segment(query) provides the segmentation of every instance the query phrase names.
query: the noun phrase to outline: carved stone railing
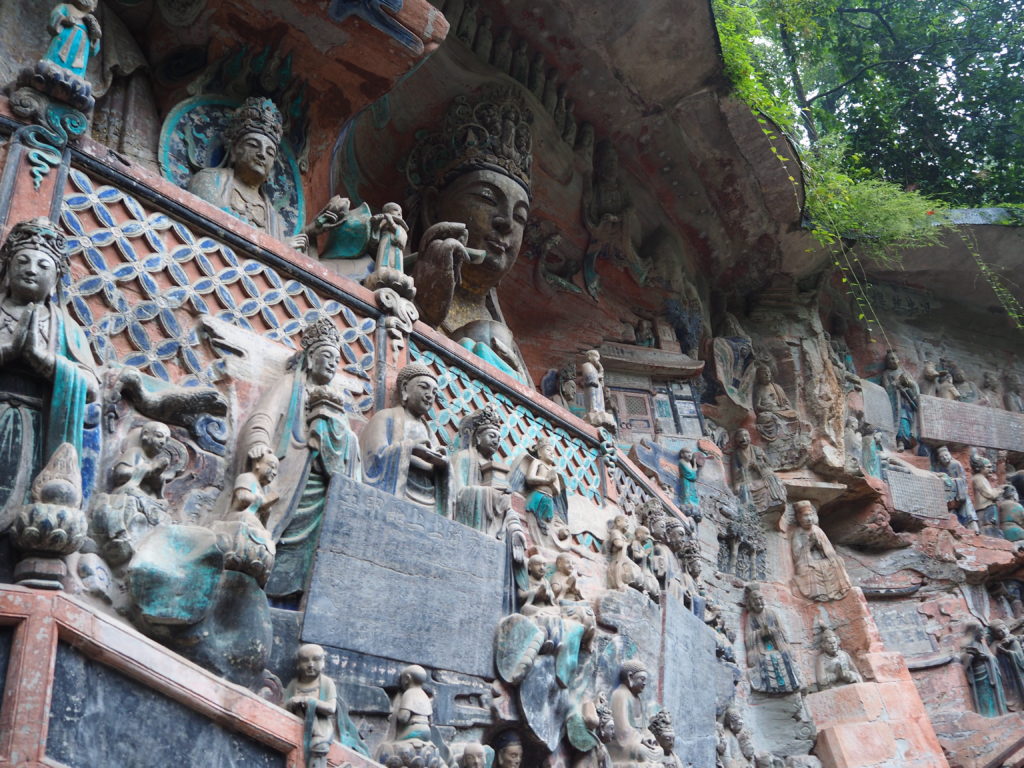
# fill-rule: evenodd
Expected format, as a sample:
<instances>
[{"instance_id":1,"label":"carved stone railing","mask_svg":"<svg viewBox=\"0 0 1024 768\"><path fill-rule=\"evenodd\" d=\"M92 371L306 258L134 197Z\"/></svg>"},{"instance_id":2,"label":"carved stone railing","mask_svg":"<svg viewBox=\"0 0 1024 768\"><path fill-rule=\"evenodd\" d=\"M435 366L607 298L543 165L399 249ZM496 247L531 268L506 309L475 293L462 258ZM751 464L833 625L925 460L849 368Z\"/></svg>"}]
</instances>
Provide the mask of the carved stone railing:
<instances>
[{"instance_id":1,"label":"carved stone railing","mask_svg":"<svg viewBox=\"0 0 1024 768\"><path fill-rule=\"evenodd\" d=\"M212 384L225 373L221 353L204 335L201 320L211 317L293 348L307 323L320 316L332 317L342 334L342 369L363 384L351 408L359 414L387 405L387 387L405 360L418 360L438 371L440 402L431 415L431 428L442 443L450 444L462 416L490 402L505 418L500 455L511 460L543 433L555 440L558 465L570 491L597 505L620 499L626 512L654 495L674 509L674 503L615 448L608 436L489 365L422 323L417 323L406 347L387 344L381 310L371 292L141 167L127 165L99 144L84 139L79 147L65 152L63 162L36 190L28 185L24 146L7 155L0 191L16 202L0 208L4 232L17 220L40 215L57 216L68 236L73 266L63 285L70 309L85 329L100 362L134 367L159 379L182 384ZM12 133L18 126L0 99L0 132Z\"/></svg>"}]
</instances>

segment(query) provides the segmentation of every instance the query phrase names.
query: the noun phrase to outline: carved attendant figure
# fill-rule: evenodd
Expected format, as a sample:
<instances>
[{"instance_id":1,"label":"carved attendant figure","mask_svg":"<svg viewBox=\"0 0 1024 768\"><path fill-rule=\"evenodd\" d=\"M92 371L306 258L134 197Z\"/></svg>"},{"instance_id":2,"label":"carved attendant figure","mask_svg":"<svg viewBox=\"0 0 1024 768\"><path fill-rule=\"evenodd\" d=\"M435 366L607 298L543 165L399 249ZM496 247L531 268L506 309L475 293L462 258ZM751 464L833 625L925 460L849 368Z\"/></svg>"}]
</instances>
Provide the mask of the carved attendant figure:
<instances>
[{"instance_id":1,"label":"carved attendant figure","mask_svg":"<svg viewBox=\"0 0 1024 768\"><path fill-rule=\"evenodd\" d=\"M684 513L699 519L700 513L700 498L696 483L699 471L693 451L685 448L680 450L678 458L678 465L679 479L676 497L681 508Z\"/></svg>"},{"instance_id":2,"label":"carved attendant figure","mask_svg":"<svg viewBox=\"0 0 1024 768\"><path fill-rule=\"evenodd\" d=\"M745 590L747 614L744 634L750 685L753 690L765 693L789 693L801 690L801 684L794 665L790 648L783 629L783 624L777 613L766 605L758 584L749 582Z\"/></svg>"},{"instance_id":3,"label":"carved attendant figure","mask_svg":"<svg viewBox=\"0 0 1024 768\"><path fill-rule=\"evenodd\" d=\"M888 393L897 429L897 449L900 453L916 441L917 431L916 422L919 405L919 387L901 366L895 351L890 349L885 354L885 368L882 374L881 383Z\"/></svg>"},{"instance_id":4,"label":"carved attendant figure","mask_svg":"<svg viewBox=\"0 0 1024 768\"><path fill-rule=\"evenodd\" d=\"M620 683L612 693L610 703L615 726L615 738L611 743L609 751L615 765L641 764L653 760L656 756L648 745L644 743L647 725L646 708L641 696L648 682L648 672L643 662L638 659L630 659L622 663L620 670Z\"/></svg>"},{"instance_id":5,"label":"carved attendant figure","mask_svg":"<svg viewBox=\"0 0 1024 768\"><path fill-rule=\"evenodd\" d=\"M459 445L464 447L453 455L452 461L455 502L454 520L469 526L493 534L500 530L511 507L511 499L508 487L509 466L502 463L496 456L500 443L501 420L494 408L488 406L465 417L459 425Z\"/></svg>"},{"instance_id":6,"label":"carved attendant figure","mask_svg":"<svg viewBox=\"0 0 1024 768\"><path fill-rule=\"evenodd\" d=\"M1024 539L1024 507L1020 503L1017 490L1013 485L1008 484L1003 487L998 507L999 524L1004 538L1010 541L1019 541Z\"/></svg>"},{"instance_id":7,"label":"carved attendant figure","mask_svg":"<svg viewBox=\"0 0 1024 768\"><path fill-rule=\"evenodd\" d=\"M567 518L567 503L564 483L556 468L556 461L554 445L550 438L541 437L528 449L525 464L525 487L527 491L526 511L532 513L536 520L541 533L547 533L550 525L556 520L563 524Z\"/></svg>"},{"instance_id":8,"label":"carved attendant figure","mask_svg":"<svg viewBox=\"0 0 1024 768\"><path fill-rule=\"evenodd\" d=\"M841 648L839 639L831 628L824 628L820 638L820 645L821 651L816 664L816 676L819 690L823 690L841 685L862 682L862 678L853 663L849 655Z\"/></svg>"},{"instance_id":9,"label":"carved attendant figure","mask_svg":"<svg viewBox=\"0 0 1024 768\"><path fill-rule=\"evenodd\" d=\"M850 590L850 583L842 561L835 551L824 532L819 526L816 510L810 501L802 500L793 504L797 526L790 535L790 541L795 570L795 579L800 592L809 599L817 601L827 601L840 599Z\"/></svg>"},{"instance_id":10,"label":"carved attendant figure","mask_svg":"<svg viewBox=\"0 0 1024 768\"><path fill-rule=\"evenodd\" d=\"M448 516L448 458L443 449L437 446L426 424L426 417L436 398L437 381L430 368L413 362L398 373L396 385L399 404L376 412L361 433L360 440L367 483L388 492L434 510Z\"/></svg>"},{"instance_id":11,"label":"carved attendant figure","mask_svg":"<svg viewBox=\"0 0 1024 768\"><path fill-rule=\"evenodd\" d=\"M971 484L974 500L974 506L980 525L986 529L997 528L999 522L997 504L1000 498L1000 493L993 488L988 477L991 467L990 461L978 454L971 456L970 462L972 473Z\"/></svg>"},{"instance_id":12,"label":"carved attendant figure","mask_svg":"<svg viewBox=\"0 0 1024 768\"><path fill-rule=\"evenodd\" d=\"M586 360L582 365L580 370L582 378L587 421L595 426L603 426L613 431L616 427L615 421L611 414L606 411L604 388L604 368L600 361L600 354L598 350L589 350L586 354Z\"/></svg>"},{"instance_id":13,"label":"carved attendant figure","mask_svg":"<svg viewBox=\"0 0 1024 768\"><path fill-rule=\"evenodd\" d=\"M277 598L293 598L303 591L322 523L327 489L331 477L339 474L359 480L362 476L358 444L345 412L343 391L332 385L340 360L340 335L330 318L322 318L305 330L301 337L302 350L289 361L287 374L262 397L241 432L242 455L254 462L267 453L273 453L281 463L281 475L294 485L281 491L288 503L278 506L281 517L268 524L277 545L276 561L267 588L268 595Z\"/></svg>"},{"instance_id":14,"label":"carved attendant figure","mask_svg":"<svg viewBox=\"0 0 1024 768\"><path fill-rule=\"evenodd\" d=\"M959 522L974 531L978 532L978 522L976 514L968 493L966 474L961 463L953 458L948 446L942 446L937 450L936 465L936 471L943 473L950 479L947 485L947 507L955 513Z\"/></svg>"},{"instance_id":15,"label":"carved attendant figure","mask_svg":"<svg viewBox=\"0 0 1024 768\"><path fill-rule=\"evenodd\" d=\"M962 650L961 660L971 689L973 702L977 713L987 717L994 717L1008 713L998 662L985 642L986 629L979 623L973 621L968 623L965 630L966 642Z\"/></svg>"},{"instance_id":16,"label":"carved attendant figure","mask_svg":"<svg viewBox=\"0 0 1024 768\"><path fill-rule=\"evenodd\" d=\"M733 490L742 501L753 506L759 512L764 512L785 503L786 497L785 489L769 466L764 452L758 447L751 444L750 433L745 429L739 429L734 434L734 449L731 462Z\"/></svg>"},{"instance_id":17,"label":"carved attendant figure","mask_svg":"<svg viewBox=\"0 0 1024 768\"><path fill-rule=\"evenodd\" d=\"M1008 373L1005 378L1006 388L1003 399L1005 409L1011 412L1024 413L1024 398L1021 393L1021 381L1020 376L1016 373Z\"/></svg>"},{"instance_id":18,"label":"carved attendant figure","mask_svg":"<svg viewBox=\"0 0 1024 768\"><path fill-rule=\"evenodd\" d=\"M992 638L991 648L998 662L1004 687L1004 694L1015 699L1018 706L1024 706L1024 650L1019 639L1011 633L1005 622L1001 620L995 620L989 626Z\"/></svg>"},{"instance_id":19,"label":"carved attendant figure","mask_svg":"<svg viewBox=\"0 0 1024 768\"><path fill-rule=\"evenodd\" d=\"M73 445L76 456L81 456L86 403L95 398L98 391L94 360L83 331L54 297L61 276L68 268L67 241L50 221L40 218L15 224L0 251L0 533L8 528L15 508L27 501L31 481L62 443Z\"/></svg>"},{"instance_id":20,"label":"carved attendant figure","mask_svg":"<svg viewBox=\"0 0 1024 768\"><path fill-rule=\"evenodd\" d=\"M44 59L80 77L85 77L89 56L99 52L102 32L98 19L93 15L97 8L97 0L73 0L69 3L62 3L56 6L51 14L47 31L53 36Z\"/></svg>"},{"instance_id":21,"label":"carved attendant figure","mask_svg":"<svg viewBox=\"0 0 1024 768\"><path fill-rule=\"evenodd\" d=\"M320 645L306 644L299 647L296 659L296 677L287 686L284 696L286 708L304 718L307 768L327 768L327 753L335 736L335 717L337 706L337 695L335 682L324 673L325 651Z\"/></svg>"}]
</instances>

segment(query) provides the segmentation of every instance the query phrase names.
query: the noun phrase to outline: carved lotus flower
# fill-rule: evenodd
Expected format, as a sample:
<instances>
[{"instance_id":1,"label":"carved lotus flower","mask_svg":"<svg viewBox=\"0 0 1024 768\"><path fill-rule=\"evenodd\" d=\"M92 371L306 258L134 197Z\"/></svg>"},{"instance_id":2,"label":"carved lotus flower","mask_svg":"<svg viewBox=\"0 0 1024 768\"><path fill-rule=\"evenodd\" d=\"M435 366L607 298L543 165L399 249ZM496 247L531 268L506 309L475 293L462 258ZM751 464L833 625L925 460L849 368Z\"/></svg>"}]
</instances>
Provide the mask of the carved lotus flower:
<instances>
[{"instance_id":1,"label":"carved lotus flower","mask_svg":"<svg viewBox=\"0 0 1024 768\"><path fill-rule=\"evenodd\" d=\"M27 553L43 553L60 556L69 554L78 550L84 542L87 531L87 522L84 511L74 506L38 502L21 507L14 522L15 541L19 549Z\"/></svg>"}]
</instances>

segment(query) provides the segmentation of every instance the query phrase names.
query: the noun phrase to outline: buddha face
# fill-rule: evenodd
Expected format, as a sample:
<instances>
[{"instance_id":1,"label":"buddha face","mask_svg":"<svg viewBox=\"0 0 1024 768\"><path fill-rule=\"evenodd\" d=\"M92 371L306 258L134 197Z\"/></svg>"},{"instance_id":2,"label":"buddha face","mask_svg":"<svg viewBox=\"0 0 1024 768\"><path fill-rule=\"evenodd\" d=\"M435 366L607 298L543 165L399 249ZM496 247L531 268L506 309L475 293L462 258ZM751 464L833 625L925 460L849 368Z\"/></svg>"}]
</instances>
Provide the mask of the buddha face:
<instances>
[{"instance_id":1,"label":"buddha face","mask_svg":"<svg viewBox=\"0 0 1024 768\"><path fill-rule=\"evenodd\" d=\"M143 427L140 436L140 444L147 456L154 457L166 445L169 438L169 430L164 424L157 422L148 422Z\"/></svg>"},{"instance_id":2,"label":"buddha face","mask_svg":"<svg viewBox=\"0 0 1024 768\"><path fill-rule=\"evenodd\" d=\"M530 202L526 190L509 176L490 170L474 170L458 176L437 195L431 222L448 221L464 223L468 230L467 247L485 251L486 255L481 264L462 264L462 284L464 289L472 293L482 294L495 287L514 264L521 246L530 208Z\"/></svg>"},{"instance_id":3,"label":"buddha face","mask_svg":"<svg viewBox=\"0 0 1024 768\"><path fill-rule=\"evenodd\" d=\"M278 154L278 146L270 137L258 132L249 132L241 136L231 148L232 166L237 176L247 183L256 186L266 181L270 175Z\"/></svg>"},{"instance_id":4,"label":"buddha face","mask_svg":"<svg viewBox=\"0 0 1024 768\"><path fill-rule=\"evenodd\" d=\"M500 443L500 433L497 427L489 426L478 431L476 436L477 448L481 454L488 458L496 452Z\"/></svg>"},{"instance_id":5,"label":"buddha face","mask_svg":"<svg viewBox=\"0 0 1024 768\"><path fill-rule=\"evenodd\" d=\"M627 679L627 686L634 695L640 695L646 687L648 680L648 673L644 670L630 672Z\"/></svg>"},{"instance_id":6,"label":"buddha face","mask_svg":"<svg viewBox=\"0 0 1024 768\"><path fill-rule=\"evenodd\" d=\"M437 383L433 378L421 375L413 378L405 384L402 393L402 403L408 411L418 418L426 415L434 404L436 397Z\"/></svg>"},{"instance_id":7,"label":"buddha face","mask_svg":"<svg viewBox=\"0 0 1024 768\"><path fill-rule=\"evenodd\" d=\"M799 526L805 530L810 530L813 526L817 524L818 520L816 512L812 506L808 504L798 505L796 512L796 519Z\"/></svg>"},{"instance_id":8,"label":"buddha face","mask_svg":"<svg viewBox=\"0 0 1024 768\"><path fill-rule=\"evenodd\" d=\"M56 285L59 274L56 262L48 252L30 247L17 250L11 257L8 268L7 279L10 296L20 303L43 302L51 295Z\"/></svg>"},{"instance_id":9,"label":"buddha face","mask_svg":"<svg viewBox=\"0 0 1024 768\"><path fill-rule=\"evenodd\" d=\"M310 378L318 385L328 384L334 377L340 360L340 353L338 349L326 344L322 344L315 347L310 355L308 366Z\"/></svg>"}]
</instances>

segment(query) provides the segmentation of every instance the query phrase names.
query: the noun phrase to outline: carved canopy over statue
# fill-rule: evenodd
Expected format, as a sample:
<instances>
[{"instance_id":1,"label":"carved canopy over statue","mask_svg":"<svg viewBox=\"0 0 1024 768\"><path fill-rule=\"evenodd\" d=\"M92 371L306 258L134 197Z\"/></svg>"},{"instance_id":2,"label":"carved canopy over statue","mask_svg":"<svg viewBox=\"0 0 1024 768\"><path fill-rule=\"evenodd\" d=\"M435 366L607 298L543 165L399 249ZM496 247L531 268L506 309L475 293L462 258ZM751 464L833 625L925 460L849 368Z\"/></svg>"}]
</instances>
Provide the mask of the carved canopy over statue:
<instances>
[{"instance_id":1,"label":"carved canopy over statue","mask_svg":"<svg viewBox=\"0 0 1024 768\"><path fill-rule=\"evenodd\" d=\"M495 288L516 262L531 206L531 113L513 91L501 89L485 93L474 102L461 96L452 101L440 130L422 136L407 161L406 172L418 200L419 252L409 259L417 290L416 301L421 318L506 373L525 382L531 381L524 360L502 315Z\"/></svg>"}]
</instances>

